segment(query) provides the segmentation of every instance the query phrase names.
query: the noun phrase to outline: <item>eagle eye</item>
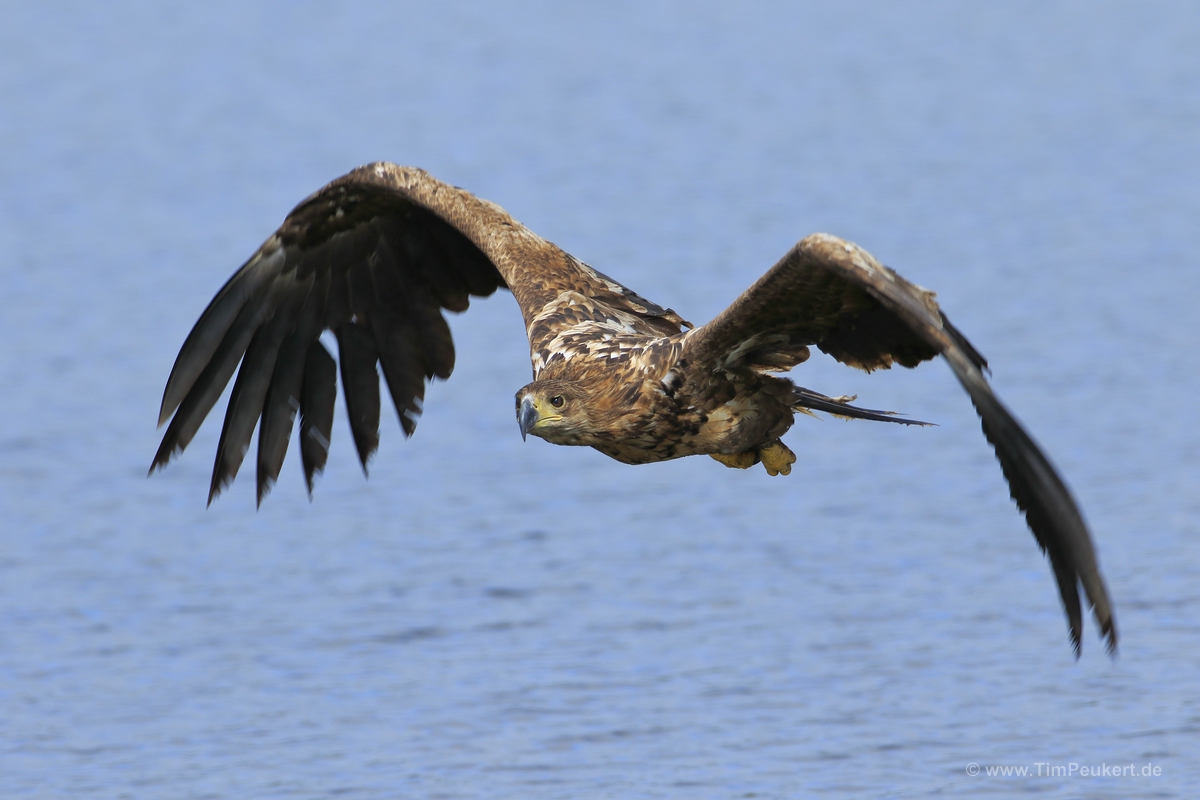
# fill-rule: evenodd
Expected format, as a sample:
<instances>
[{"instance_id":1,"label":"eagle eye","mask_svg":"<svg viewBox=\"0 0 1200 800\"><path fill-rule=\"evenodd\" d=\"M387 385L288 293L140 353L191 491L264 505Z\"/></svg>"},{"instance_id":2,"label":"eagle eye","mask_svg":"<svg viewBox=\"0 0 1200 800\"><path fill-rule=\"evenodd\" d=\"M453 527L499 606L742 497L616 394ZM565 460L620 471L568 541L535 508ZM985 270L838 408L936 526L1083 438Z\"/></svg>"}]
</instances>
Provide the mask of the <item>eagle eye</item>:
<instances>
[{"instance_id":1,"label":"eagle eye","mask_svg":"<svg viewBox=\"0 0 1200 800\"><path fill-rule=\"evenodd\" d=\"M563 395L556 395L551 397L549 402L552 406L556 408L560 408L563 406L565 401Z\"/></svg>"}]
</instances>

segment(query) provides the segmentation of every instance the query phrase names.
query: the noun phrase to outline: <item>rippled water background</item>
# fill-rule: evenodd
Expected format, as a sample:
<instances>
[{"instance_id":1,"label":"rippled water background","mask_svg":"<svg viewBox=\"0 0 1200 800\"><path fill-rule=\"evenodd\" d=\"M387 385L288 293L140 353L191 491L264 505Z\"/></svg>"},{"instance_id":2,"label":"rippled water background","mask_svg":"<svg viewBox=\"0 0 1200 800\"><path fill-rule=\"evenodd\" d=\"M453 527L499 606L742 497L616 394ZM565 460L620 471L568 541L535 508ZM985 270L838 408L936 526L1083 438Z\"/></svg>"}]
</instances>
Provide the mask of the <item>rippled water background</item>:
<instances>
[{"instance_id":1,"label":"rippled water background","mask_svg":"<svg viewBox=\"0 0 1200 800\"><path fill-rule=\"evenodd\" d=\"M1194 4L1076 3L603 3L205 4L10 2L0 10L0 419L0 796L19 798L476 797L767 798L931 795L1186 798L1200 791L1200 433L1197 429L1196 299L1200 289L1200 13ZM913 280L938 290L947 312L993 362L995 384L1064 471L1092 525L1124 635L1119 660L1106 659L1090 621L1082 661L1073 662L1051 574L1012 505L968 402L943 364L865 377L819 357L796 373L805 385L940 423L920 430L802 418L788 438L802 460L789 479L725 470L706 458L631 469L591 452L520 441L510 399L530 371L514 301L499 295L453 320L460 360L453 380L432 388L417 436L406 442L389 415L369 482L362 479L344 421L337 424L330 465L310 505L294 452L274 493L256 514L247 475L207 511L203 502L220 419L210 420L184 457L148 481L159 395L179 344L212 294L301 197L355 165L379 158L418 165L501 204L536 231L697 323L712 317L804 234L821 229L855 239ZM1152 765L1159 777L968 776L968 764L987 766Z\"/></svg>"}]
</instances>

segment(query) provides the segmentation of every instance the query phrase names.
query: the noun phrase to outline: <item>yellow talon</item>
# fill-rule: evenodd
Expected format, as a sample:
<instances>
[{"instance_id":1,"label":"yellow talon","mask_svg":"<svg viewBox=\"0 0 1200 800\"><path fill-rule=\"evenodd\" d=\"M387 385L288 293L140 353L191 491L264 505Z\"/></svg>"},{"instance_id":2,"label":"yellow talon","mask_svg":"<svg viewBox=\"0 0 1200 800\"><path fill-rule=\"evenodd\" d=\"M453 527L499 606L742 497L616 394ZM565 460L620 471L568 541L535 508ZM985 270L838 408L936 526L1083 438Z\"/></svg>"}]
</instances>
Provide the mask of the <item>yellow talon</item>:
<instances>
[{"instance_id":1,"label":"yellow talon","mask_svg":"<svg viewBox=\"0 0 1200 800\"><path fill-rule=\"evenodd\" d=\"M777 441L759 450L761 460L769 475L774 476L779 474L788 475L791 471L791 466L796 460L795 454L781 442Z\"/></svg>"},{"instance_id":2,"label":"yellow talon","mask_svg":"<svg viewBox=\"0 0 1200 800\"><path fill-rule=\"evenodd\" d=\"M758 460L758 454L754 451L746 451L746 452L729 455L719 454L710 454L712 458L730 468L747 469L753 466Z\"/></svg>"}]
</instances>

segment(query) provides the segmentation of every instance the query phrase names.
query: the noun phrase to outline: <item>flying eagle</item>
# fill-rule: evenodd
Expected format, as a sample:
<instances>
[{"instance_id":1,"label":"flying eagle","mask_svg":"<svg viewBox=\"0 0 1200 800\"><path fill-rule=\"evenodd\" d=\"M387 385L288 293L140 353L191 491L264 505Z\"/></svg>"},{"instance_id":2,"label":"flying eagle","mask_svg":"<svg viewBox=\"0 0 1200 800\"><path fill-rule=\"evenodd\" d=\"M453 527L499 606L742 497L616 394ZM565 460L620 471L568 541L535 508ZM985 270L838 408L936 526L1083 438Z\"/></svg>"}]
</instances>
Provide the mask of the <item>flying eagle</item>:
<instances>
[{"instance_id":1,"label":"flying eagle","mask_svg":"<svg viewBox=\"0 0 1200 800\"><path fill-rule=\"evenodd\" d=\"M940 355L945 358L978 412L1015 500L1055 573L1077 658L1082 635L1080 583L1110 652L1116 651L1117 629L1087 527L1061 477L984 380L985 360L943 314L931 293L909 282L854 244L824 233L806 237L714 320L697 328L529 231L498 206L412 168L376 162L356 169L307 197L212 299L182 346L165 388L158 424L171 420L150 469L162 468L187 446L241 361L221 431L209 493L209 503L236 476L258 424L257 495L259 504L279 475L297 412L300 416L299 447L308 491L326 463L333 419L337 365L319 337L328 329L336 336L349 423L363 468L378 445L380 364L406 437L416 429L427 379L451 376L455 352L443 310L466 311L470 296L488 296L501 287L511 290L522 312L530 345L533 380L515 395L519 430L556 444L590 446L626 464L643 464L692 455L709 455L728 467L748 468L761 462L770 475L788 474L796 457L779 438L792 426L796 412L820 410L844 417L912 424L925 424L849 404L853 397L829 397L767 373L787 371L808 359L812 345L844 364L868 371L898 364L909 368Z\"/></svg>"}]
</instances>

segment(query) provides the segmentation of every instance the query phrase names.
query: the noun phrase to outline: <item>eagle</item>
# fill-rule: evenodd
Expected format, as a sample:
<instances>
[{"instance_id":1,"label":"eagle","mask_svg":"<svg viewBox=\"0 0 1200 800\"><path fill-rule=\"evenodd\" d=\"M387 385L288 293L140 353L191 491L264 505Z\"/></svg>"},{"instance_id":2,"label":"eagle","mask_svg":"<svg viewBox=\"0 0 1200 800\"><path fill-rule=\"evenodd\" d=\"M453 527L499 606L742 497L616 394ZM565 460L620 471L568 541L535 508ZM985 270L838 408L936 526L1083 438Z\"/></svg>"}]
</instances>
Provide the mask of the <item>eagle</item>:
<instances>
[{"instance_id":1,"label":"eagle","mask_svg":"<svg viewBox=\"0 0 1200 800\"><path fill-rule=\"evenodd\" d=\"M215 456L208 503L236 477L257 425L257 500L259 505L278 477L298 414L300 457L309 494L328 457L339 368L352 437L364 469L379 443L380 367L406 436L414 434L428 380L450 378L456 355L444 311L465 312L471 299L508 288L521 310L529 341L533 380L516 393L516 417L522 437L533 435L555 444L591 447L625 464L645 464L694 455L708 455L728 467L745 469L761 463L769 475L787 475L797 457L781 440L799 413L826 412L842 417L915 425L926 423L851 404L855 397L823 395L777 375L807 361L814 346L841 363L868 371L944 358L973 403L1018 507L1052 568L1064 608L1075 658L1081 653L1081 587L1110 653L1115 653L1118 632L1089 531L1065 483L1031 437L994 394L984 375L988 363L943 314L933 293L911 283L851 242L826 234L810 234L713 320L697 328L670 309L657 305L530 231L499 206L414 168L379 161L353 170L304 199L212 299L183 344L165 386L158 425L170 421L151 466L151 474L184 450L238 368ZM320 340L326 330L337 338L337 362Z\"/></svg>"}]
</instances>

